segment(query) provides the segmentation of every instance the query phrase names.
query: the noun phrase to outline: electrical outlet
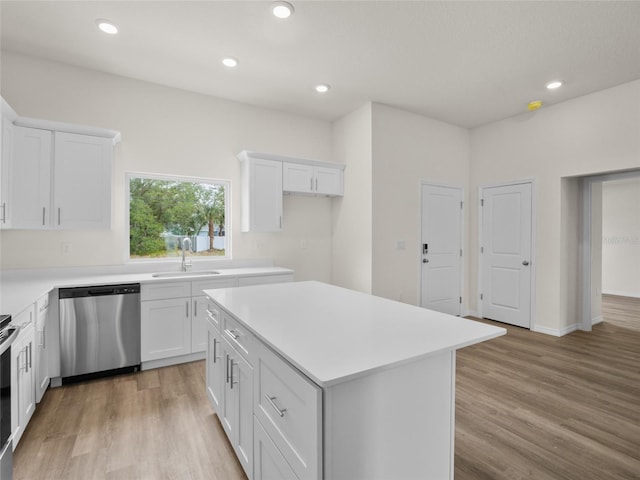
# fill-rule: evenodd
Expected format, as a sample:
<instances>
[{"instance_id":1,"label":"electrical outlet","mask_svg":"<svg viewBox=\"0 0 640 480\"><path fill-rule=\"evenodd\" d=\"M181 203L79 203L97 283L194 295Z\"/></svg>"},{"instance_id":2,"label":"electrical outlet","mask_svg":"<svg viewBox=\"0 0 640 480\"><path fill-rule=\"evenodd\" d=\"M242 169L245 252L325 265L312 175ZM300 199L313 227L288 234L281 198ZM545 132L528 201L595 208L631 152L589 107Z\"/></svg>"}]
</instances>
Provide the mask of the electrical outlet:
<instances>
[{"instance_id":1,"label":"electrical outlet","mask_svg":"<svg viewBox=\"0 0 640 480\"><path fill-rule=\"evenodd\" d=\"M67 256L71 254L72 250L72 244L69 242L61 242L61 253L63 256Z\"/></svg>"}]
</instances>

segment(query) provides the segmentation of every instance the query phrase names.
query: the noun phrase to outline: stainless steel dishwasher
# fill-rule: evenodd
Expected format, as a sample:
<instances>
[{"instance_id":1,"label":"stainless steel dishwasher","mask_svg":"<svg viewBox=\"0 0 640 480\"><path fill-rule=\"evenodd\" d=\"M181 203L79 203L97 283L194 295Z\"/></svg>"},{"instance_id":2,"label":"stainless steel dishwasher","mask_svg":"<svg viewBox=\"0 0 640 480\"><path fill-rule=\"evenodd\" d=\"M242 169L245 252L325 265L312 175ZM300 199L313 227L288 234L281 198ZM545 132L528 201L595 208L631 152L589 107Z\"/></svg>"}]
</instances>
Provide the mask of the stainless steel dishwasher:
<instances>
[{"instance_id":1,"label":"stainless steel dishwasher","mask_svg":"<svg viewBox=\"0 0 640 480\"><path fill-rule=\"evenodd\" d=\"M120 285L92 286L73 288L63 288L59 289L61 360L61 374L63 383L92 377L137 370L141 363L140 316L140 284L122 284Z\"/></svg>"}]
</instances>

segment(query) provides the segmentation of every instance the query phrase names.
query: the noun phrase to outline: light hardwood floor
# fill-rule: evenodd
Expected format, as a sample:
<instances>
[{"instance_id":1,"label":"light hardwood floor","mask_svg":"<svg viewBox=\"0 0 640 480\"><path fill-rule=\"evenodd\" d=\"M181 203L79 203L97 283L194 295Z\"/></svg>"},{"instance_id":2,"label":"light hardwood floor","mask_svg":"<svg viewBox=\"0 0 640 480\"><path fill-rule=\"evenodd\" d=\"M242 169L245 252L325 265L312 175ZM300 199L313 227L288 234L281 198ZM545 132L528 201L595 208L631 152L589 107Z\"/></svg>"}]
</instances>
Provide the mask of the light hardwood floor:
<instances>
[{"instance_id":1,"label":"light hardwood floor","mask_svg":"<svg viewBox=\"0 0 640 480\"><path fill-rule=\"evenodd\" d=\"M618 296L602 294L602 309L603 321L620 327L637 330L640 330L640 298Z\"/></svg>"},{"instance_id":2,"label":"light hardwood floor","mask_svg":"<svg viewBox=\"0 0 640 480\"><path fill-rule=\"evenodd\" d=\"M457 357L455 480L629 480L640 479L640 332L604 322L590 333L576 332L559 339L510 326L506 336L460 350ZM204 392L204 361L48 390L15 452L15 479L179 479L246 480Z\"/></svg>"}]
</instances>

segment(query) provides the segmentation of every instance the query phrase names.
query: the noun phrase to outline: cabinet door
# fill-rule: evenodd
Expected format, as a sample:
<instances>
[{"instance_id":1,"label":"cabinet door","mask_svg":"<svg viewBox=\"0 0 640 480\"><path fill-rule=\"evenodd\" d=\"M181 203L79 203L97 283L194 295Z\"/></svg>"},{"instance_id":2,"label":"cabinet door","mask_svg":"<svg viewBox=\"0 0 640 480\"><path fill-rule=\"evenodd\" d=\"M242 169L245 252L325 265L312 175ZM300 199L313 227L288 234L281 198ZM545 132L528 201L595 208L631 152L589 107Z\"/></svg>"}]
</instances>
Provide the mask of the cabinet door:
<instances>
[{"instance_id":1,"label":"cabinet door","mask_svg":"<svg viewBox=\"0 0 640 480\"><path fill-rule=\"evenodd\" d=\"M248 362L238 354L225 338L223 338L223 360L225 364L225 375L221 410L222 414L220 420L241 464L250 480L253 476L253 376L252 369Z\"/></svg>"},{"instance_id":2,"label":"cabinet door","mask_svg":"<svg viewBox=\"0 0 640 480\"><path fill-rule=\"evenodd\" d=\"M314 167L309 165L283 162L283 191L290 192L311 193L315 190L314 177Z\"/></svg>"},{"instance_id":3,"label":"cabinet door","mask_svg":"<svg viewBox=\"0 0 640 480\"><path fill-rule=\"evenodd\" d=\"M141 361L147 361L188 354L191 353L191 298L160 300L141 302Z\"/></svg>"},{"instance_id":4,"label":"cabinet door","mask_svg":"<svg viewBox=\"0 0 640 480\"><path fill-rule=\"evenodd\" d=\"M34 329L32 325L27 332L27 337L25 340L25 367L21 381L20 390L22 394L20 400L19 408L21 416L21 423L26 428L35 410L36 403L35 390L35 373L33 361L34 359Z\"/></svg>"},{"instance_id":5,"label":"cabinet door","mask_svg":"<svg viewBox=\"0 0 640 480\"><path fill-rule=\"evenodd\" d=\"M2 142L0 149L1 154L0 167L0 229L6 228L10 227L10 222L8 216L7 206L9 202L10 182L9 175L9 169L13 155L14 133L14 126L11 120L3 116L2 119L2 132L0 137Z\"/></svg>"},{"instance_id":6,"label":"cabinet door","mask_svg":"<svg viewBox=\"0 0 640 480\"><path fill-rule=\"evenodd\" d=\"M207 347L207 296L199 296L197 297L192 297L192 327L191 350L192 353L206 351Z\"/></svg>"},{"instance_id":7,"label":"cabinet door","mask_svg":"<svg viewBox=\"0 0 640 480\"><path fill-rule=\"evenodd\" d=\"M343 173L342 169L322 167L315 167L315 192L319 194L342 196L343 194Z\"/></svg>"},{"instance_id":8,"label":"cabinet door","mask_svg":"<svg viewBox=\"0 0 640 480\"><path fill-rule=\"evenodd\" d=\"M242 162L242 231L267 232L281 231L282 227L283 192L282 187L282 162L262 159L249 159Z\"/></svg>"},{"instance_id":9,"label":"cabinet door","mask_svg":"<svg viewBox=\"0 0 640 480\"><path fill-rule=\"evenodd\" d=\"M54 177L54 216L53 227L64 229L109 229L111 222L111 174L112 140L107 138L57 132L55 134Z\"/></svg>"},{"instance_id":10,"label":"cabinet door","mask_svg":"<svg viewBox=\"0 0 640 480\"><path fill-rule=\"evenodd\" d=\"M35 384L33 366L33 350L34 328L31 322L21 332L18 338L12 346L12 413L13 450L14 451L19 442L29 421L35 410Z\"/></svg>"},{"instance_id":11,"label":"cabinet door","mask_svg":"<svg viewBox=\"0 0 640 480\"><path fill-rule=\"evenodd\" d=\"M25 350L23 337L19 335L11 347L11 365L12 369L11 376L11 427L13 442L12 447L14 451L17 446L20 438L24 429L24 424L21 424L21 417L19 407L21 394L22 373L24 366Z\"/></svg>"},{"instance_id":12,"label":"cabinet door","mask_svg":"<svg viewBox=\"0 0 640 480\"><path fill-rule=\"evenodd\" d=\"M233 374L233 380L238 382L234 386L237 397L237 406L238 412L237 416L238 424L236 431L237 435L236 441L234 446L238 457L249 479L251 480L253 476L253 378L252 369L248 362L238 354L234 359L234 363L230 366L234 369Z\"/></svg>"},{"instance_id":13,"label":"cabinet door","mask_svg":"<svg viewBox=\"0 0 640 480\"><path fill-rule=\"evenodd\" d=\"M236 405L237 401L237 389L232 388L231 379L231 370L230 365L234 358L235 352L226 339L223 338L222 347L222 360L224 367L224 372L221 408L219 414L219 418L226 433L232 445L235 445L235 441L237 437L236 431L238 422L237 418L238 410ZM235 378L233 381L237 381Z\"/></svg>"},{"instance_id":14,"label":"cabinet door","mask_svg":"<svg viewBox=\"0 0 640 480\"><path fill-rule=\"evenodd\" d=\"M262 427L258 419L254 417L254 480L298 480L298 478L278 449Z\"/></svg>"},{"instance_id":15,"label":"cabinet door","mask_svg":"<svg viewBox=\"0 0 640 480\"><path fill-rule=\"evenodd\" d=\"M35 351L34 370L36 379L35 384L36 404L40 402L50 382L49 363L49 351L47 343L51 336L50 332L51 326L48 317L49 309L48 294L39 300L36 305L36 314Z\"/></svg>"},{"instance_id":16,"label":"cabinet door","mask_svg":"<svg viewBox=\"0 0 640 480\"><path fill-rule=\"evenodd\" d=\"M207 394L212 405L217 414L221 417L222 415L221 411L222 393L224 382L225 369L221 334L215 323L209 318L206 323L207 327L207 345L206 370Z\"/></svg>"},{"instance_id":17,"label":"cabinet door","mask_svg":"<svg viewBox=\"0 0 640 480\"><path fill-rule=\"evenodd\" d=\"M12 228L27 229L41 229L48 228L50 223L51 162L51 152L52 136L50 131L16 126L14 130L14 150L9 165L7 176L10 184L6 209L6 214Z\"/></svg>"}]
</instances>

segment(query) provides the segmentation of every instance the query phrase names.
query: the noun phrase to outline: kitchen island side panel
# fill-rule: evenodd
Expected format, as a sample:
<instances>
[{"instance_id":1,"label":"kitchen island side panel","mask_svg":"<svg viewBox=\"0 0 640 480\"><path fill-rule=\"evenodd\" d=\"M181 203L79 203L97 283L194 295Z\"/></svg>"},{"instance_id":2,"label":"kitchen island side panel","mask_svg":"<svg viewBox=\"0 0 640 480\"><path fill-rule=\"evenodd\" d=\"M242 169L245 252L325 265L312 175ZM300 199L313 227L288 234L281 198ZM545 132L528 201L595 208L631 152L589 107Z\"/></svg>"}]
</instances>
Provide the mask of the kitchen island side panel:
<instances>
[{"instance_id":1,"label":"kitchen island side panel","mask_svg":"<svg viewBox=\"0 0 640 480\"><path fill-rule=\"evenodd\" d=\"M324 456L325 480L440 480L453 479L455 387L455 350L443 353L327 388L324 392Z\"/></svg>"}]
</instances>

